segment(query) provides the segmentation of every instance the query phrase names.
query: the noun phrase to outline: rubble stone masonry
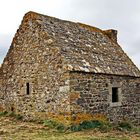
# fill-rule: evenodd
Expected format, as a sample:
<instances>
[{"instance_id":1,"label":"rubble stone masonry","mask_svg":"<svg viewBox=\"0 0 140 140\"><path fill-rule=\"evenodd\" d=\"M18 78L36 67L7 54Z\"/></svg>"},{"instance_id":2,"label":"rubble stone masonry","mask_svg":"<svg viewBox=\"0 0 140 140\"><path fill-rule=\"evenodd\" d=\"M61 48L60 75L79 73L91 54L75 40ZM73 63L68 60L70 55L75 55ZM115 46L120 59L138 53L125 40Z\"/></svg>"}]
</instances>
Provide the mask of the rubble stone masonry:
<instances>
[{"instance_id":1,"label":"rubble stone masonry","mask_svg":"<svg viewBox=\"0 0 140 140\"><path fill-rule=\"evenodd\" d=\"M101 114L107 117L107 119L111 121L116 123L123 120L128 120L136 124L140 124L140 82L139 78L129 77L111 75L97 74L88 73L76 72L71 72L70 75L70 91L71 111L76 114L81 113L94 114ZM112 94L110 89L115 86L116 88L116 86L120 88L121 90L119 97L119 101L116 103L112 103L111 97L111 93Z\"/></svg>"},{"instance_id":2,"label":"rubble stone masonry","mask_svg":"<svg viewBox=\"0 0 140 140\"><path fill-rule=\"evenodd\" d=\"M17 114L21 114L25 118L29 119L36 118L58 118L62 121L71 122L78 118L78 114L96 115L97 114L103 115L112 122L117 122L124 119L128 119L135 123L140 124L140 73L138 69L126 55L118 44L116 36L117 32L114 30L103 31L97 28L82 24L65 21L31 12L30 12L25 15L21 24L15 36L8 52L0 68L0 111L13 111Z\"/></svg>"}]
</instances>

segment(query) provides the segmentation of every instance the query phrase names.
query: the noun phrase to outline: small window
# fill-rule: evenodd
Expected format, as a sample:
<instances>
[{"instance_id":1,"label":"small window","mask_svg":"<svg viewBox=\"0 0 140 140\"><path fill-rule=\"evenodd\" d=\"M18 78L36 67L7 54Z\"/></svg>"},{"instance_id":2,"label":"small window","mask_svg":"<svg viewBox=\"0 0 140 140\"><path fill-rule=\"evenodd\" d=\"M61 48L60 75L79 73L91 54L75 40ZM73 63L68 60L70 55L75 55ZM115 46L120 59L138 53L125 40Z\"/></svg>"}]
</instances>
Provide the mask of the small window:
<instances>
[{"instance_id":1,"label":"small window","mask_svg":"<svg viewBox=\"0 0 140 140\"><path fill-rule=\"evenodd\" d=\"M114 103L115 102L119 102L118 92L118 88L116 87L112 87L112 102Z\"/></svg>"},{"instance_id":2,"label":"small window","mask_svg":"<svg viewBox=\"0 0 140 140\"><path fill-rule=\"evenodd\" d=\"M26 94L29 95L30 94L30 90L29 83L26 83Z\"/></svg>"},{"instance_id":3,"label":"small window","mask_svg":"<svg viewBox=\"0 0 140 140\"><path fill-rule=\"evenodd\" d=\"M11 112L15 111L14 110L14 107L11 107Z\"/></svg>"},{"instance_id":4,"label":"small window","mask_svg":"<svg viewBox=\"0 0 140 140\"><path fill-rule=\"evenodd\" d=\"M109 85L109 99L108 97L110 104L111 107L121 106L122 104L122 91L121 86L118 82L118 85L117 83L113 84L115 83Z\"/></svg>"}]
</instances>

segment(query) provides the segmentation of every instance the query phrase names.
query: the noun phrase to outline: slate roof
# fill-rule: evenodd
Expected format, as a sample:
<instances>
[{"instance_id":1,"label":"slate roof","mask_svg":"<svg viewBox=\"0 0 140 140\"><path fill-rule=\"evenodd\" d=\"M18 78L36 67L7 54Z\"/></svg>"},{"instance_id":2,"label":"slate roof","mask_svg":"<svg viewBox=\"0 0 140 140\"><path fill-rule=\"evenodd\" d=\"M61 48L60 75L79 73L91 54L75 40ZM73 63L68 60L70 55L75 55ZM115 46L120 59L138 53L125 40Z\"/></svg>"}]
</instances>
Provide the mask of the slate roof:
<instances>
[{"instance_id":1,"label":"slate roof","mask_svg":"<svg viewBox=\"0 0 140 140\"><path fill-rule=\"evenodd\" d=\"M76 23L68 21L61 20L56 18L43 15L34 12L30 12L25 15L23 23L25 19L28 19L30 23L34 20L39 25L38 27L43 31L47 32L47 34L51 37L50 42L55 40L62 56L63 57L65 62L65 66L64 67L71 71L93 72L94 73L112 74L119 75L126 75L131 76L140 77L140 72L138 69L118 44L116 39L115 36L117 32L113 30L104 31L95 27L94 27L80 23Z\"/></svg>"}]
</instances>

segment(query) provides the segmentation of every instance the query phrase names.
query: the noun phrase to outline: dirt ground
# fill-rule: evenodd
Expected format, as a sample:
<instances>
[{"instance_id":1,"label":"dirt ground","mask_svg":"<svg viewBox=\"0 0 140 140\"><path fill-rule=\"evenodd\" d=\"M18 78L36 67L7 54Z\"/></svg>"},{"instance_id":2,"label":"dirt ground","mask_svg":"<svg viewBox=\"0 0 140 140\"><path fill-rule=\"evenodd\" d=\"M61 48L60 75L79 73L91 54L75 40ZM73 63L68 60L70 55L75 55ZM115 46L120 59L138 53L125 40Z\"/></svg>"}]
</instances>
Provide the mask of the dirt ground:
<instances>
[{"instance_id":1,"label":"dirt ground","mask_svg":"<svg viewBox=\"0 0 140 140\"><path fill-rule=\"evenodd\" d=\"M32 123L34 122L28 122L18 121L10 117L0 117L0 140L140 140L140 134L128 133L126 133L118 131L113 131L105 133L102 133L96 130L89 130L78 132L61 133L56 131L57 130L46 128L48 127L41 125L43 124Z\"/></svg>"}]
</instances>

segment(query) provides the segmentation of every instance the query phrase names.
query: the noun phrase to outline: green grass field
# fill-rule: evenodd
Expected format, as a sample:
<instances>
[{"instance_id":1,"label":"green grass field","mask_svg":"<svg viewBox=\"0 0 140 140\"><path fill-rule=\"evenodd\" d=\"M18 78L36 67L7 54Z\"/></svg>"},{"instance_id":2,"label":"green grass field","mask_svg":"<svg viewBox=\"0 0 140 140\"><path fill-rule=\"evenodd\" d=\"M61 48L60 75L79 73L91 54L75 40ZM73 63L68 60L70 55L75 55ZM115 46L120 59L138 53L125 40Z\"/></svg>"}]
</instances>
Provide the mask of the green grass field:
<instances>
[{"instance_id":1,"label":"green grass field","mask_svg":"<svg viewBox=\"0 0 140 140\"><path fill-rule=\"evenodd\" d=\"M18 120L12 117L10 117L0 116L0 140L140 140L140 134L132 132L127 132L123 131L123 132L115 130L115 131L112 130L108 132L104 133L99 131L95 129L90 130L86 130L77 132L59 132L55 129L49 128L48 127L41 124L30 122L23 122L22 120Z\"/></svg>"}]
</instances>

